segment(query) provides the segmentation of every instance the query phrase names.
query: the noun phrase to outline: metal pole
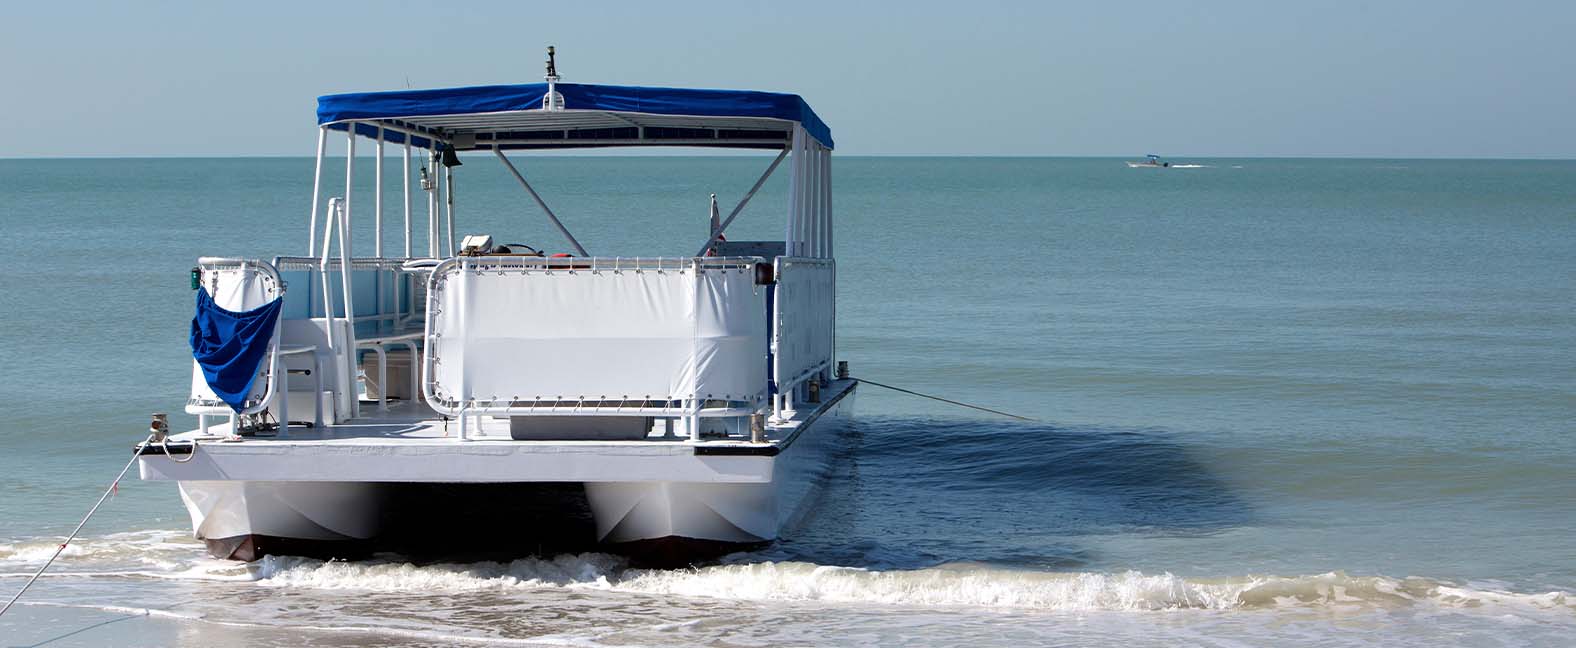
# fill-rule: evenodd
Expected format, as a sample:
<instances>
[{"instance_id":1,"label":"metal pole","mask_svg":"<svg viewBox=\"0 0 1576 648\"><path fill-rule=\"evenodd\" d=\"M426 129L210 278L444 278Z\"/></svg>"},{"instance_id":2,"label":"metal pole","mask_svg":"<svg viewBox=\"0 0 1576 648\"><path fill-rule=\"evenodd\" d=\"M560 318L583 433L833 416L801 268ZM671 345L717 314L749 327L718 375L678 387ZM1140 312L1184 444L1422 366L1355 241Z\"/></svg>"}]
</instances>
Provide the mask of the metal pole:
<instances>
[{"instance_id":1,"label":"metal pole","mask_svg":"<svg viewBox=\"0 0 1576 648\"><path fill-rule=\"evenodd\" d=\"M344 385L351 401L351 418L359 417L359 399L356 393L356 358L357 350L354 326L354 308L351 275L351 252L348 203L346 199L346 211L339 221L340 236L341 280L346 323L345 342L347 376ZM328 323L332 327L332 319Z\"/></svg>"},{"instance_id":2,"label":"metal pole","mask_svg":"<svg viewBox=\"0 0 1576 648\"><path fill-rule=\"evenodd\" d=\"M807 188L806 233L808 256L815 257L820 257L819 240L819 222L820 212L819 205L820 191L818 155L816 153L814 139L806 137Z\"/></svg>"},{"instance_id":3,"label":"metal pole","mask_svg":"<svg viewBox=\"0 0 1576 648\"><path fill-rule=\"evenodd\" d=\"M824 230L823 235L824 243L823 256L827 258L833 258L833 237L834 225L832 203L832 175L831 170L832 154L830 149L823 149L822 154L823 158L822 169Z\"/></svg>"},{"instance_id":4,"label":"metal pole","mask_svg":"<svg viewBox=\"0 0 1576 648\"><path fill-rule=\"evenodd\" d=\"M343 212L342 219L342 225L347 225L351 215L351 209L355 152L355 122L350 122L347 131L347 151L345 193L341 203ZM342 251L347 250L352 246L347 237L342 239L341 244ZM348 273L349 269L347 265L342 271Z\"/></svg>"},{"instance_id":5,"label":"metal pole","mask_svg":"<svg viewBox=\"0 0 1576 648\"><path fill-rule=\"evenodd\" d=\"M406 134L403 150L403 187L404 209L404 258L409 259L412 255L412 210L410 180L410 155L411 151L410 136Z\"/></svg>"},{"instance_id":6,"label":"metal pole","mask_svg":"<svg viewBox=\"0 0 1576 648\"><path fill-rule=\"evenodd\" d=\"M803 200L803 156L804 133L802 127L795 125L792 136L793 165L790 181L789 212L785 238L787 255L791 257L800 255L799 235L800 231L800 216Z\"/></svg>"},{"instance_id":7,"label":"metal pole","mask_svg":"<svg viewBox=\"0 0 1576 648\"><path fill-rule=\"evenodd\" d=\"M377 132L375 170L375 192L374 199L375 225L374 256L379 258L383 257L383 211L384 147L385 137L383 128L380 124Z\"/></svg>"},{"instance_id":8,"label":"metal pole","mask_svg":"<svg viewBox=\"0 0 1576 648\"><path fill-rule=\"evenodd\" d=\"M453 256L457 250L455 245L454 200L452 187L453 183L452 169L444 166L444 179L443 186L445 197L445 213L447 232L448 255Z\"/></svg>"},{"instance_id":9,"label":"metal pole","mask_svg":"<svg viewBox=\"0 0 1576 648\"><path fill-rule=\"evenodd\" d=\"M311 210L309 217L309 255L315 253L316 235L322 169L322 165L325 154L327 131L327 127L320 127L318 138Z\"/></svg>"},{"instance_id":10,"label":"metal pole","mask_svg":"<svg viewBox=\"0 0 1576 648\"><path fill-rule=\"evenodd\" d=\"M323 237L324 244L319 265L320 280L324 303L324 318L328 350L331 358L337 362L334 328L334 314L332 294L328 277L328 264L332 237L335 229L335 218L339 211L339 198L332 198L329 202ZM332 418L337 419L337 401L331 401L334 407ZM321 389L313 397L321 401Z\"/></svg>"},{"instance_id":11,"label":"metal pole","mask_svg":"<svg viewBox=\"0 0 1576 648\"><path fill-rule=\"evenodd\" d=\"M510 161L501 150L495 148L494 153L501 160L518 182L522 185L548 217L553 224L575 249L580 256L590 256L587 252L556 216L543 200Z\"/></svg>"},{"instance_id":12,"label":"metal pole","mask_svg":"<svg viewBox=\"0 0 1576 648\"><path fill-rule=\"evenodd\" d=\"M789 148L784 148L751 188L732 210L729 215L716 230L701 249L695 256L705 255L706 250L710 249L716 240L741 212L744 208L789 153Z\"/></svg>"},{"instance_id":13,"label":"metal pole","mask_svg":"<svg viewBox=\"0 0 1576 648\"><path fill-rule=\"evenodd\" d=\"M825 227L824 237L825 241L824 256L828 259L834 259L833 234L835 228L834 224L832 194L832 149L824 149L822 170L824 183ZM837 332L836 322L837 316L837 276L835 259L830 266L831 275L828 299L829 321L827 325L830 338L828 347L829 351L829 361L835 363Z\"/></svg>"},{"instance_id":14,"label":"metal pole","mask_svg":"<svg viewBox=\"0 0 1576 648\"><path fill-rule=\"evenodd\" d=\"M428 179L428 188L424 189L427 193L428 219L428 258L435 258L439 256L438 251L440 240L438 232L438 180L436 176L436 167L433 163L432 156L429 151L426 164L429 170Z\"/></svg>"}]
</instances>

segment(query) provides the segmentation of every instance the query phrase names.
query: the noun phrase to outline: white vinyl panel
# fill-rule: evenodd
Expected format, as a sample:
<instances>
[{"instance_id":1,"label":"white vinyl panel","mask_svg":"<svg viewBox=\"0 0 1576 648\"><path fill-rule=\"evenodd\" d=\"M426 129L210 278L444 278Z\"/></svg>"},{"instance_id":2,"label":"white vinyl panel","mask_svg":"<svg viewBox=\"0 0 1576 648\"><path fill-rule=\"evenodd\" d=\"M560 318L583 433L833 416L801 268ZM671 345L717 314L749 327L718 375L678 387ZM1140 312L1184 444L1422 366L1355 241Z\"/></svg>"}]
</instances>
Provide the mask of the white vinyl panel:
<instances>
[{"instance_id":1,"label":"white vinyl panel","mask_svg":"<svg viewBox=\"0 0 1576 648\"><path fill-rule=\"evenodd\" d=\"M764 287L755 286L752 268L709 269L701 274L697 289L695 340L695 395L702 399L751 400L764 395L766 374L767 334Z\"/></svg>"},{"instance_id":2,"label":"white vinyl panel","mask_svg":"<svg viewBox=\"0 0 1576 648\"><path fill-rule=\"evenodd\" d=\"M473 401L482 406L515 400L683 399L706 393L738 397L759 392L765 380L764 296L754 290L752 273L708 271L698 288L693 271L589 272L460 271L452 267L440 280L430 342L437 363L434 375L438 394L449 400Z\"/></svg>"}]
</instances>

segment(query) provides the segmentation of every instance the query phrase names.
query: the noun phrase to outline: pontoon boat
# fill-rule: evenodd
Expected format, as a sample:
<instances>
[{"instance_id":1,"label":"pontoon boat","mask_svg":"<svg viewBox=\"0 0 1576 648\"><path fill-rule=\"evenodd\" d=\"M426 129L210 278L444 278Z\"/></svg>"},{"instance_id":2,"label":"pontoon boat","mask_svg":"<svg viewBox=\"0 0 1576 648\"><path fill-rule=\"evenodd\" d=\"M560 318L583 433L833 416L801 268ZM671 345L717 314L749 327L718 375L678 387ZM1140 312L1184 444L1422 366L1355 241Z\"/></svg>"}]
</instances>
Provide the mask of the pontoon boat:
<instances>
[{"instance_id":1,"label":"pontoon boat","mask_svg":"<svg viewBox=\"0 0 1576 648\"><path fill-rule=\"evenodd\" d=\"M271 553L352 555L456 507L469 507L473 530L504 537L552 524L553 501L532 499L569 495L590 518L589 540L608 547L686 556L772 541L804 512L836 428L845 422L857 384L834 360L836 266L833 257L830 130L800 96L791 94L560 83L550 58L546 83L329 95L318 100L317 168L303 255L203 257L194 269L193 377L185 411L197 417L197 428L139 445L141 478L177 482L195 532L215 556L247 560ZM694 247L637 257L607 257L583 245L516 167L507 153L653 145L776 151L762 175L725 218L697 219ZM455 239L460 216L453 189L461 154L480 151L504 166L563 238L566 254L548 255L481 234ZM791 176L781 241L728 241L724 232L779 166ZM336 197L322 171L326 148L336 136L346 141L345 186ZM374 165L371 205L350 199L368 164ZM403 248L384 249L384 229L403 215ZM368 256L350 243L370 231L376 243ZM402 188L403 205L384 205L384 189ZM426 250L413 250L413 225L425 228ZM356 157L357 143L372 143L374 157ZM476 538L448 536L457 551Z\"/></svg>"}]
</instances>

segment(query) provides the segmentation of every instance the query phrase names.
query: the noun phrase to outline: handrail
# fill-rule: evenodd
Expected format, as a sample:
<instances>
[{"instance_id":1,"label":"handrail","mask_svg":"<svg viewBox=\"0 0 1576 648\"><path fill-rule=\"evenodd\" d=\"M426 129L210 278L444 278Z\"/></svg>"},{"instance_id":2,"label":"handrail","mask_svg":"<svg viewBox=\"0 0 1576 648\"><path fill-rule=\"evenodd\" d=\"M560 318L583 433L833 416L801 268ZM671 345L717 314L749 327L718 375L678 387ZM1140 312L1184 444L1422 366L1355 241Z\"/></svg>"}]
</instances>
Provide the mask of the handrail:
<instances>
[{"instance_id":1,"label":"handrail","mask_svg":"<svg viewBox=\"0 0 1576 648\"><path fill-rule=\"evenodd\" d=\"M344 199L336 197L329 200L319 270L323 290L325 326L330 356L335 358L341 347L335 346L333 305L328 276L330 253L334 230L338 229L340 236L340 267L353 267L349 255L349 232ZM354 326L347 326L344 348L349 358L340 386L342 390L351 393L351 418L359 416L359 399L354 397L356 344ZM342 299L344 304L347 321L354 321L354 307L350 273L340 272Z\"/></svg>"},{"instance_id":2,"label":"handrail","mask_svg":"<svg viewBox=\"0 0 1576 648\"><path fill-rule=\"evenodd\" d=\"M350 264L353 269L380 269L397 270L402 269L403 264L414 259L395 257L357 257L350 259ZM281 270L317 270L321 264L321 257L276 256L274 260L277 267ZM341 260L336 258L329 258L329 266L336 269L341 267Z\"/></svg>"},{"instance_id":3,"label":"handrail","mask_svg":"<svg viewBox=\"0 0 1576 648\"><path fill-rule=\"evenodd\" d=\"M713 257L548 257L533 255L478 255L446 259L432 268L432 274L436 275L458 263L463 259L468 270L496 270L502 268L515 268L529 270L584 270L598 272L689 270L698 266L703 269L738 269L753 268L754 264L765 262L764 258L759 256Z\"/></svg>"}]
</instances>

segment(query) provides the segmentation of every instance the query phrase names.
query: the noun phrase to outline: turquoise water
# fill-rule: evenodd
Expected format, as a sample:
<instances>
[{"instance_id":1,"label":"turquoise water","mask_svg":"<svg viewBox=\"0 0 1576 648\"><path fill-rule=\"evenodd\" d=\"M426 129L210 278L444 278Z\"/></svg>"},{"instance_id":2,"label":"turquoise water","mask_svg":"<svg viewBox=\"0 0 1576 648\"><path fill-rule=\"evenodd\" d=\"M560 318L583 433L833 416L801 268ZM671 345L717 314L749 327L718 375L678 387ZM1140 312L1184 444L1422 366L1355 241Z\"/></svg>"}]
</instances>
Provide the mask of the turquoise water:
<instances>
[{"instance_id":1,"label":"turquoise water","mask_svg":"<svg viewBox=\"0 0 1576 648\"><path fill-rule=\"evenodd\" d=\"M245 566L202 559L172 485L128 481L57 567L0 626L31 643L66 635L53 645L101 645L129 625L116 616L155 609L123 643L387 645L461 640L652 644L992 645L1061 643L1206 644L1566 644L1576 633L1576 177L1576 162L1208 159L1200 169L1133 169L1109 159L843 158L835 163L839 285L839 355L861 376L1039 418L1016 423L866 386L816 516L780 545L697 570L649 573L596 553L499 564L405 566L396 556L353 564L282 558ZM310 159L0 160L0 586L7 596L76 522L143 434L149 411L179 411L189 382L187 272L196 256L305 254ZM768 158L573 158L521 159L529 178L594 254L688 255L705 239L707 194L731 206ZM458 170L458 229L558 250L567 247L492 159L469 158ZM730 239L780 236L784 182L774 179L739 220ZM370 252L370 191L355 195L358 253ZM388 222L402 219L397 196L389 195Z\"/></svg>"}]
</instances>

